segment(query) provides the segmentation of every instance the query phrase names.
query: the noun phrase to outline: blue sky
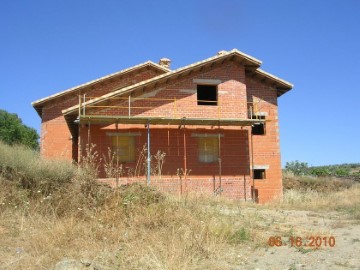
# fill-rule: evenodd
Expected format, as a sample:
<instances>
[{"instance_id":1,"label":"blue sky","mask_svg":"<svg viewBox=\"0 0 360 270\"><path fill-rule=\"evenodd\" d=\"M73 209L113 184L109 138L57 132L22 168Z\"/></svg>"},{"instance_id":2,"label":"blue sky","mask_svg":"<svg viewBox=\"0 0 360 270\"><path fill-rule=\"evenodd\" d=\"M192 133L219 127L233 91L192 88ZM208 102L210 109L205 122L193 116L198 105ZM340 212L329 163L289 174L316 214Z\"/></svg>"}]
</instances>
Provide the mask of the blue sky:
<instances>
[{"instance_id":1,"label":"blue sky","mask_svg":"<svg viewBox=\"0 0 360 270\"><path fill-rule=\"evenodd\" d=\"M263 69L294 84L295 88L279 99L279 109L282 162L298 160L307 162L311 165L335 164L349 162L360 162L360 126L357 122L360 110L360 91L357 79L360 75L360 0L335 1L265 0L148 1L86 0L38 1L2 0L0 4L0 79L0 108L19 115L27 125L40 130L40 119L30 103L36 100L71 87L148 60L157 61L164 56L172 59L172 68L177 68L214 55L219 51L236 48L263 61Z\"/></svg>"}]
</instances>

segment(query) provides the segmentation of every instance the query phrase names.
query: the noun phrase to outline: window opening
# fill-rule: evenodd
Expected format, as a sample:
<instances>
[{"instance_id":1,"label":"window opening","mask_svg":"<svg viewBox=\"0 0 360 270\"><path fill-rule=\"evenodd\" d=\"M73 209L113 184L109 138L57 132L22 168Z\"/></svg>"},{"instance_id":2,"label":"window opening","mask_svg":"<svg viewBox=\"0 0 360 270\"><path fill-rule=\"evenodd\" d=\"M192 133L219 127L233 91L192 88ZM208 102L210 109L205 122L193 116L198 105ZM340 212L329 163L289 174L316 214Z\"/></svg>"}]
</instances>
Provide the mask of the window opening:
<instances>
[{"instance_id":1,"label":"window opening","mask_svg":"<svg viewBox=\"0 0 360 270\"><path fill-rule=\"evenodd\" d=\"M253 171L254 175L254 179L266 179L266 174L265 169L254 169Z\"/></svg>"},{"instance_id":2,"label":"window opening","mask_svg":"<svg viewBox=\"0 0 360 270\"><path fill-rule=\"evenodd\" d=\"M256 123L252 124L252 134L255 135L265 135L266 131L265 122L263 123ZM252 119L265 120L265 116L252 115Z\"/></svg>"},{"instance_id":3,"label":"window opening","mask_svg":"<svg viewBox=\"0 0 360 270\"><path fill-rule=\"evenodd\" d=\"M133 136L112 136L112 150L118 158L120 162L134 162L135 160L135 137Z\"/></svg>"},{"instance_id":4,"label":"window opening","mask_svg":"<svg viewBox=\"0 0 360 270\"><path fill-rule=\"evenodd\" d=\"M219 155L218 146L218 138L216 137L201 137L203 138L198 138L198 154L199 162L206 163L210 163L217 162L218 160Z\"/></svg>"},{"instance_id":5,"label":"window opening","mask_svg":"<svg viewBox=\"0 0 360 270\"><path fill-rule=\"evenodd\" d=\"M198 105L217 106L218 95L217 94L217 86L215 85L197 85L197 103Z\"/></svg>"}]
</instances>

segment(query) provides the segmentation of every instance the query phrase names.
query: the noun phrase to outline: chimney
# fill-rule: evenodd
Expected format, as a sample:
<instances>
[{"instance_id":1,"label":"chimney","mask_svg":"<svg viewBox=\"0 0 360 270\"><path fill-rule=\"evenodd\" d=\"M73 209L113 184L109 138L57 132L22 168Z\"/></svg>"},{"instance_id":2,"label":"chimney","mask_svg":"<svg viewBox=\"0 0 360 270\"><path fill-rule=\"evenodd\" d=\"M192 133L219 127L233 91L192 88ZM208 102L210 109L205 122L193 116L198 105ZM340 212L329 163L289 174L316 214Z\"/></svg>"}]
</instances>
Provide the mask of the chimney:
<instances>
[{"instance_id":1,"label":"chimney","mask_svg":"<svg viewBox=\"0 0 360 270\"><path fill-rule=\"evenodd\" d=\"M171 60L167 58L161 58L159 61L159 65L164 67L168 69L170 69L170 66Z\"/></svg>"},{"instance_id":2,"label":"chimney","mask_svg":"<svg viewBox=\"0 0 360 270\"><path fill-rule=\"evenodd\" d=\"M222 50L217 53L218 56L227 54L228 52L224 50Z\"/></svg>"}]
</instances>

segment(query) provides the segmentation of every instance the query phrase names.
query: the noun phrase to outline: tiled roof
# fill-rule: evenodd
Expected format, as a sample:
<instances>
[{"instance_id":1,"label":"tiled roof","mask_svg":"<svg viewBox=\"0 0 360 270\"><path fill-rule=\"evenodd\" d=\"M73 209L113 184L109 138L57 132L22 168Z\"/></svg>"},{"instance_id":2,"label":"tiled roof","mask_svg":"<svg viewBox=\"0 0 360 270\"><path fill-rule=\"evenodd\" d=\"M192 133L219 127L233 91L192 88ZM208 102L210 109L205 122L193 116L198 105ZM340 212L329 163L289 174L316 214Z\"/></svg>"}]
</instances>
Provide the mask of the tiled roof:
<instances>
[{"instance_id":1,"label":"tiled roof","mask_svg":"<svg viewBox=\"0 0 360 270\"><path fill-rule=\"evenodd\" d=\"M150 66L165 72L169 72L169 69L166 68L151 61L147 61L147 62L139 64L129 68L124 69L119 71L102 77L91 81L68 89L57 93L55 94L32 102L32 107L36 107L50 100L52 100L59 97L79 90L92 85L111 78L115 77L119 75L128 73L147 66Z\"/></svg>"}]
</instances>

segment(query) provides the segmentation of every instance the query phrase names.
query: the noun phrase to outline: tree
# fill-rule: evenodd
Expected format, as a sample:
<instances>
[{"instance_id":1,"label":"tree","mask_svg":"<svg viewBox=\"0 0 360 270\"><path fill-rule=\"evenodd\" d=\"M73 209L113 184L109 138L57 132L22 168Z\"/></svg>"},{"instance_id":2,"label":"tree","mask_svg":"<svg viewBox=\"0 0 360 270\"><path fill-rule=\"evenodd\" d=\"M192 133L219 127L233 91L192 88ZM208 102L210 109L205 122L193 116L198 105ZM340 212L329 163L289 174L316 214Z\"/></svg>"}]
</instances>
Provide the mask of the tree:
<instances>
[{"instance_id":1,"label":"tree","mask_svg":"<svg viewBox=\"0 0 360 270\"><path fill-rule=\"evenodd\" d=\"M39 144L38 142L39 136L34 128L29 127L23 124L21 119L16 114L12 114L0 109L0 140L10 145L17 144L22 144L29 147L33 149L39 149Z\"/></svg>"},{"instance_id":2,"label":"tree","mask_svg":"<svg viewBox=\"0 0 360 270\"><path fill-rule=\"evenodd\" d=\"M288 162L286 162L285 169L294 173L294 175L304 175L308 173L308 163L304 162L299 162L297 159L296 161Z\"/></svg>"}]
</instances>

